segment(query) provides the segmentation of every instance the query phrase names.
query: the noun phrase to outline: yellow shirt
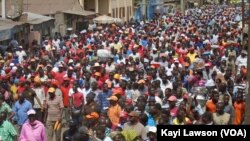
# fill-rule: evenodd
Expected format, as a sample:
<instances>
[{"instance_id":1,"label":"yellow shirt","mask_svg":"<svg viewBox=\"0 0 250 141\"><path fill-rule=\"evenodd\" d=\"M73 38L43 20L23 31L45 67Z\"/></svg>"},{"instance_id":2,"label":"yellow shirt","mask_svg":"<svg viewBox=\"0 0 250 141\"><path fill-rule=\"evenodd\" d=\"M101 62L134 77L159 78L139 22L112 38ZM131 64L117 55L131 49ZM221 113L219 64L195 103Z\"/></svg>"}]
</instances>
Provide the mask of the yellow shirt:
<instances>
[{"instance_id":1,"label":"yellow shirt","mask_svg":"<svg viewBox=\"0 0 250 141\"><path fill-rule=\"evenodd\" d=\"M118 50L117 51L117 53L120 53L121 51L122 46L121 43L118 42L117 44L114 44L114 49Z\"/></svg>"},{"instance_id":2,"label":"yellow shirt","mask_svg":"<svg viewBox=\"0 0 250 141\"><path fill-rule=\"evenodd\" d=\"M191 62L192 64L195 60L195 56L198 55L196 53L190 54L192 53L188 53L187 56L188 58L189 56Z\"/></svg>"},{"instance_id":3,"label":"yellow shirt","mask_svg":"<svg viewBox=\"0 0 250 141\"><path fill-rule=\"evenodd\" d=\"M10 89L14 96L15 95L17 94L17 89L16 85L12 85Z\"/></svg>"}]
</instances>

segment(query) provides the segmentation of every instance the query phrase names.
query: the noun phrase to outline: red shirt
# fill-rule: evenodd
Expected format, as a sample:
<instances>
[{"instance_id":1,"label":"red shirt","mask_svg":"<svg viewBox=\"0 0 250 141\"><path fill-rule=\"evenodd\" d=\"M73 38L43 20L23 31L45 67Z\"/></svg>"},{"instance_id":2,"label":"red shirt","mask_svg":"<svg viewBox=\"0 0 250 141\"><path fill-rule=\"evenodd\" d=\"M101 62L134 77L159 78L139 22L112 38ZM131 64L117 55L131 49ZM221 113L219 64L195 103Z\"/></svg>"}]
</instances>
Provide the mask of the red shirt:
<instances>
[{"instance_id":1,"label":"red shirt","mask_svg":"<svg viewBox=\"0 0 250 141\"><path fill-rule=\"evenodd\" d=\"M69 105L69 93L70 87L66 87L62 86L61 89L63 97L63 103L65 107L68 107Z\"/></svg>"},{"instance_id":2,"label":"red shirt","mask_svg":"<svg viewBox=\"0 0 250 141\"><path fill-rule=\"evenodd\" d=\"M25 89L26 88L20 86L17 88L17 92L19 95L22 94Z\"/></svg>"},{"instance_id":3,"label":"red shirt","mask_svg":"<svg viewBox=\"0 0 250 141\"><path fill-rule=\"evenodd\" d=\"M76 94L75 92L72 96L73 100L73 103L74 107L78 107L82 105L84 98L82 93L78 92Z\"/></svg>"},{"instance_id":4,"label":"red shirt","mask_svg":"<svg viewBox=\"0 0 250 141\"><path fill-rule=\"evenodd\" d=\"M58 82L60 86L63 82L64 80L64 78L65 72L60 73L58 72L55 73L55 77L54 80L55 78Z\"/></svg>"}]
</instances>

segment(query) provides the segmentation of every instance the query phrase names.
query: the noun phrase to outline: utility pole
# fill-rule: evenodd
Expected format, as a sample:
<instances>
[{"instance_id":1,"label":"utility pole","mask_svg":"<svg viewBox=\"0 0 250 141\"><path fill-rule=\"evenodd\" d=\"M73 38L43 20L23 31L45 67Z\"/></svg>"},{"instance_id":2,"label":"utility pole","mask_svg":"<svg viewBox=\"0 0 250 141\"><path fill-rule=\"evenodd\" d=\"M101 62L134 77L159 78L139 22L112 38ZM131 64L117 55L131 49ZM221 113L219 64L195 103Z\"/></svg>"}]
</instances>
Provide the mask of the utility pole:
<instances>
[{"instance_id":1,"label":"utility pole","mask_svg":"<svg viewBox=\"0 0 250 141\"><path fill-rule=\"evenodd\" d=\"M244 0L242 0L241 4L242 10L242 26L243 30L245 26L245 15L244 17L245 13L245 5Z\"/></svg>"},{"instance_id":2,"label":"utility pole","mask_svg":"<svg viewBox=\"0 0 250 141\"><path fill-rule=\"evenodd\" d=\"M185 9L186 5L185 7L186 0L181 0L181 4L180 2L181 8L181 12L184 16L185 12Z\"/></svg>"},{"instance_id":3,"label":"utility pole","mask_svg":"<svg viewBox=\"0 0 250 141\"><path fill-rule=\"evenodd\" d=\"M246 104L245 119L245 123L246 125L250 125L250 107L249 109L250 105L250 85L249 87L250 81L250 17L247 17L247 20L246 20L248 24L248 45L247 50L248 54L247 58L248 56L247 61L247 74L248 88L246 98ZM248 0L248 12L250 9L250 4Z\"/></svg>"}]
</instances>

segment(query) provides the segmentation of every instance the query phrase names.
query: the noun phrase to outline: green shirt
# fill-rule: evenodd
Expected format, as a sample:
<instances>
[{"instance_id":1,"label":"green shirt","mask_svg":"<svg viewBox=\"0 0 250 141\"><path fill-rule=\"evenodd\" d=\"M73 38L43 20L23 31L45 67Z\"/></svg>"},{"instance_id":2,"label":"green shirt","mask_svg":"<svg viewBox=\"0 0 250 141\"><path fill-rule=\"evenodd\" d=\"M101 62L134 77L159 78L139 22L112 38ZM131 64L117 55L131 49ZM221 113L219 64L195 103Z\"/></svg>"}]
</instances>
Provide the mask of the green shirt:
<instances>
[{"instance_id":1,"label":"green shirt","mask_svg":"<svg viewBox=\"0 0 250 141\"><path fill-rule=\"evenodd\" d=\"M11 113L12 111L12 110L8 104L4 102L3 102L1 107L0 105L0 113L3 112L7 112L7 114Z\"/></svg>"},{"instance_id":2,"label":"green shirt","mask_svg":"<svg viewBox=\"0 0 250 141\"><path fill-rule=\"evenodd\" d=\"M2 124L1 126L0 124L0 135L3 141L14 141L14 138L17 134L17 132L12 124L8 121L4 121Z\"/></svg>"}]
</instances>

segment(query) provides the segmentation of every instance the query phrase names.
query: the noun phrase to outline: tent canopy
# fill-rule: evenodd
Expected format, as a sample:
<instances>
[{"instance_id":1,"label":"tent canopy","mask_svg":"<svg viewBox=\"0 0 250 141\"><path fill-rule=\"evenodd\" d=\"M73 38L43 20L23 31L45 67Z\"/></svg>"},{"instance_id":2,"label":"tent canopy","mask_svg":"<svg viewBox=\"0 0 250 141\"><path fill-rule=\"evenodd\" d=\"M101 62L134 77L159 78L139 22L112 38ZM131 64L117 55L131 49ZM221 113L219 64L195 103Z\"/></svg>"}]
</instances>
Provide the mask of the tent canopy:
<instances>
[{"instance_id":1,"label":"tent canopy","mask_svg":"<svg viewBox=\"0 0 250 141\"><path fill-rule=\"evenodd\" d=\"M94 22L99 23L105 24L108 23L114 23L122 21L119 19L114 18L106 15L102 15L100 16L99 16L93 19Z\"/></svg>"}]
</instances>

